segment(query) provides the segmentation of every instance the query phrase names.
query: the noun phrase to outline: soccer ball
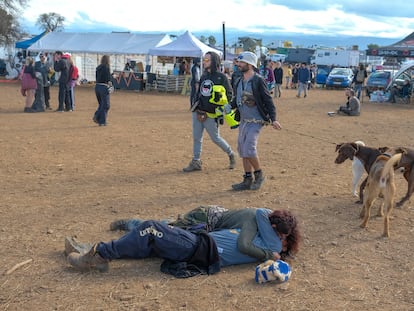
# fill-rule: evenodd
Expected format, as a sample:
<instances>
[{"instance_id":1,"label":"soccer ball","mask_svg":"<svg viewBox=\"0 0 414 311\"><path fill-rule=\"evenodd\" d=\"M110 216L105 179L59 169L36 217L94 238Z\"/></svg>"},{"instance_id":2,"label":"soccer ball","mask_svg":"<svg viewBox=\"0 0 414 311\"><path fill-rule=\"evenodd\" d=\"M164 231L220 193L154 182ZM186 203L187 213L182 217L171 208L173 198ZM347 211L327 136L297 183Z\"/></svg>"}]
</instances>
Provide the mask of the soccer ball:
<instances>
[{"instance_id":1,"label":"soccer ball","mask_svg":"<svg viewBox=\"0 0 414 311\"><path fill-rule=\"evenodd\" d=\"M290 267L288 263L281 260L274 261L272 260L268 260L263 263L258 265L255 270L255 281L260 284L271 281L275 281L281 283L288 281L290 277L292 272Z\"/></svg>"}]
</instances>

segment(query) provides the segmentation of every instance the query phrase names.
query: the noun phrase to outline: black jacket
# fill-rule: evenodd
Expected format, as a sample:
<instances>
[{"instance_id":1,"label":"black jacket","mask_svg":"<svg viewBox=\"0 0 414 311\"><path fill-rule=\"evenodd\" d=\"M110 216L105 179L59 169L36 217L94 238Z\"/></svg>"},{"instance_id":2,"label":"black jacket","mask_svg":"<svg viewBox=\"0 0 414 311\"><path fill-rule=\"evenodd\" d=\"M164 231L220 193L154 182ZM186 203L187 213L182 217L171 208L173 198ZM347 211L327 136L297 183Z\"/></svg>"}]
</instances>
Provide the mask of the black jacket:
<instances>
[{"instance_id":1,"label":"black jacket","mask_svg":"<svg viewBox=\"0 0 414 311\"><path fill-rule=\"evenodd\" d=\"M226 95L229 102L231 99L232 93L232 89L229 81L226 75L220 72L210 73L206 72L200 77L199 89L196 100L198 103L197 109L210 113L215 113L215 109L220 106L210 102L212 95L214 85L222 85L226 90Z\"/></svg>"},{"instance_id":2,"label":"black jacket","mask_svg":"<svg viewBox=\"0 0 414 311\"><path fill-rule=\"evenodd\" d=\"M256 74L252 78L251 82L252 84L252 91L260 114L266 122L267 121L272 122L276 120L276 108L274 104L271 96L267 87L266 82L260 75ZM234 95L231 104L232 108L237 108L237 94L238 86L243 77L240 77L235 83L234 91Z\"/></svg>"}]
</instances>

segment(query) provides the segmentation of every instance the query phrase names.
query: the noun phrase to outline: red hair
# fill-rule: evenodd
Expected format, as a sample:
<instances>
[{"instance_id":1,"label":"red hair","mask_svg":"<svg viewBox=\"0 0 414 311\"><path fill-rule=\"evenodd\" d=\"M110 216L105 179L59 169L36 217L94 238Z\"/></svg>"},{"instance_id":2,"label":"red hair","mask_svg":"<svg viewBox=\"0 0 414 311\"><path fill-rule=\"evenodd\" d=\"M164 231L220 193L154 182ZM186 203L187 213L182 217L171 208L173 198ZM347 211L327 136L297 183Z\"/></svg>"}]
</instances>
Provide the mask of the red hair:
<instances>
[{"instance_id":1,"label":"red hair","mask_svg":"<svg viewBox=\"0 0 414 311\"><path fill-rule=\"evenodd\" d=\"M287 256L292 255L298 252L300 243L302 237L298 225L297 219L290 211L286 210L275 210L268 216L271 223L275 225L275 231L276 231L282 234L287 234L286 241L287 243L286 247L286 251L282 251L281 256Z\"/></svg>"}]
</instances>

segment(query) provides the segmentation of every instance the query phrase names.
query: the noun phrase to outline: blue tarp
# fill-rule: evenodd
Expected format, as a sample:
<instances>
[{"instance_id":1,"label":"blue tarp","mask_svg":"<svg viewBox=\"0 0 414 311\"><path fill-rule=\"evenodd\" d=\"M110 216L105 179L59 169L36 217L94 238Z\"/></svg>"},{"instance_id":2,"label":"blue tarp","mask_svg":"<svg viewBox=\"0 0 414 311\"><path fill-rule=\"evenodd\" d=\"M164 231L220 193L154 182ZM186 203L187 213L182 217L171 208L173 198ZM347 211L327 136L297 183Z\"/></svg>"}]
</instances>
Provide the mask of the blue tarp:
<instances>
[{"instance_id":1,"label":"blue tarp","mask_svg":"<svg viewBox=\"0 0 414 311\"><path fill-rule=\"evenodd\" d=\"M32 44L36 42L44 36L47 32L47 31L44 32L32 38L27 40L21 41L15 43L15 48L24 49L28 49Z\"/></svg>"}]
</instances>

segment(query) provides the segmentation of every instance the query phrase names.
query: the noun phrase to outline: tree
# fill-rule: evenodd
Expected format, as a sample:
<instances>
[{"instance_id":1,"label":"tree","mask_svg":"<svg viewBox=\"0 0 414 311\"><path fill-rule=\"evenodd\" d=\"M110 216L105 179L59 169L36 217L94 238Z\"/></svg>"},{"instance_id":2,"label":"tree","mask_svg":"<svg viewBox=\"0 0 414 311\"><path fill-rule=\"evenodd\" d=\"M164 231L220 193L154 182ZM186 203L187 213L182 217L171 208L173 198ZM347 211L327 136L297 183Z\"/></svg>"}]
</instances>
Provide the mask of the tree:
<instances>
[{"instance_id":1,"label":"tree","mask_svg":"<svg viewBox=\"0 0 414 311\"><path fill-rule=\"evenodd\" d=\"M256 48L256 46L262 46L262 39L255 39L248 37L239 37L238 40L240 46L242 46L244 51L248 51L255 52Z\"/></svg>"},{"instance_id":2,"label":"tree","mask_svg":"<svg viewBox=\"0 0 414 311\"><path fill-rule=\"evenodd\" d=\"M367 47L369 49L375 49L379 48L379 45L377 44L368 44Z\"/></svg>"},{"instance_id":3,"label":"tree","mask_svg":"<svg viewBox=\"0 0 414 311\"><path fill-rule=\"evenodd\" d=\"M215 46L216 44L216 40L214 36L212 35L211 34L208 38L208 42L210 46Z\"/></svg>"},{"instance_id":4,"label":"tree","mask_svg":"<svg viewBox=\"0 0 414 311\"><path fill-rule=\"evenodd\" d=\"M203 35L201 35L199 39L201 42L205 43L207 40L207 38Z\"/></svg>"},{"instance_id":5,"label":"tree","mask_svg":"<svg viewBox=\"0 0 414 311\"><path fill-rule=\"evenodd\" d=\"M18 16L22 7L27 4L27 0L0 0L0 44L10 45L11 44L22 37L22 32L21 27L18 21Z\"/></svg>"},{"instance_id":6,"label":"tree","mask_svg":"<svg viewBox=\"0 0 414 311\"><path fill-rule=\"evenodd\" d=\"M65 20L65 18L59 14L57 13L52 12L50 13L44 13L40 15L39 16L36 22L37 26L44 31L60 31L64 29L64 25L63 24Z\"/></svg>"}]
</instances>

